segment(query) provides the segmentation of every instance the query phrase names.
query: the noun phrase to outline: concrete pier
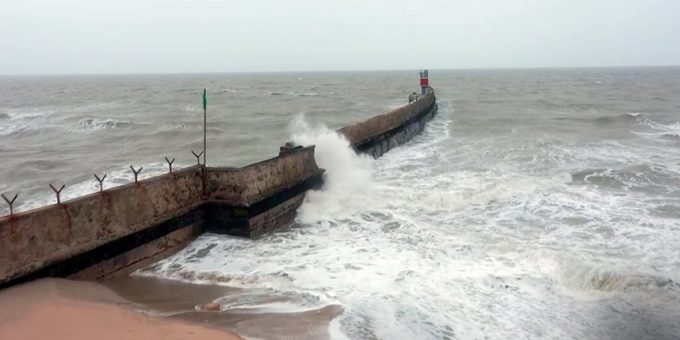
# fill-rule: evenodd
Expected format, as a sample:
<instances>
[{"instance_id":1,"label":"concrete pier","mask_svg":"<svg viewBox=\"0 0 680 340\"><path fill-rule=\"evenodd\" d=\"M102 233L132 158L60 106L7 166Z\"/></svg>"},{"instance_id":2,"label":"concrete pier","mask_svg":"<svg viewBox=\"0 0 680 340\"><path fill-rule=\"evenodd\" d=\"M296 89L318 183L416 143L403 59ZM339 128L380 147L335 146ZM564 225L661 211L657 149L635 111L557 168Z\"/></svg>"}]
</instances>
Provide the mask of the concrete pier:
<instances>
[{"instance_id":1,"label":"concrete pier","mask_svg":"<svg viewBox=\"0 0 680 340\"><path fill-rule=\"evenodd\" d=\"M433 89L428 87L425 95L418 100L405 106L384 114L376 116L364 121L343 128L337 131L344 134L350 142L354 149L358 152L370 154L376 159L393 148L408 141L423 130L427 121L431 120L437 112L437 106L435 94Z\"/></svg>"},{"instance_id":2,"label":"concrete pier","mask_svg":"<svg viewBox=\"0 0 680 340\"><path fill-rule=\"evenodd\" d=\"M324 170L318 168L314 156L314 146L300 147L289 145L282 147L279 156L241 168L227 168L195 166L31 211L18 213L0 218L0 288L46 276L97 279L117 273L126 272L169 255L183 247L205 230L239 236L254 238L288 224L293 220L307 190L318 187L322 184ZM395 110L338 130L346 136L355 150L378 157L415 136L436 113L437 107L434 91L429 87L427 93L417 101ZM205 191L202 185L205 172Z\"/></svg>"}]
</instances>

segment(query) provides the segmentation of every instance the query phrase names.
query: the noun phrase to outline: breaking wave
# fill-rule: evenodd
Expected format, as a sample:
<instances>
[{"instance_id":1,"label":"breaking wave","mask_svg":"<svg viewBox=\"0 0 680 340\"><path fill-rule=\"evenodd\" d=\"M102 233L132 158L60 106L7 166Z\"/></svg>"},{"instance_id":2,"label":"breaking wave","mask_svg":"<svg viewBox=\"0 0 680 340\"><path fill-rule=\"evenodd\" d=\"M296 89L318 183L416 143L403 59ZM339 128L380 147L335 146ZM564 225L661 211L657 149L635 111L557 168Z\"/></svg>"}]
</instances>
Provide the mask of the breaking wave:
<instances>
[{"instance_id":1,"label":"breaking wave","mask_svg":"<svg viewBox=\"0 0 680 340\"><path fill-rule=\"evenodd\" d=\"M607 125L623 123L624 124L631 124L641 122L647 117L642 113L626 113L626 114L607 116L590 117L586 118L578 117L568 117L564 116L552 118L558 120L581 122L590 123L597 125Z\"/></svg>"},{"instance_id":2,"label":"breaking wave","mask_svg":"<svg viewBox=\"0 0 680 340\"><path fill-rule=\"evenodd\" d=\"M300 115L291 124L292 140L298 144L305 145L316 145L315 156L318 166L326 170L324 184L321 190L308 193L298 213L300 220L304 223L311 223L336 218L358 210L366 203L356 197L365 197L373 189L372 172L372 159L367 156L357 154L344 136L322 125L313 126Z\"/></svg>"},{"instance_id":3,"label":"breaking wave","mask_svg":"<svg viewBox=\"0 0 680 340\"><path fill-rule=\"evenodd\" d=\"M87 118L79 121L78 125L80 129L90 131L94 131L106 129L113 129L126 128L130 127L136 123L124 120L106 119Z\"/></svg>"},{"instance_id":4,"label":"breaking wave","mask_svg":"<svg viewBox=\"0 0 680 340\"><path fill-rule=\"evenodd\" d=\"M680 291L680 284L669 277L652 274L637 273L633 271L621 270L612 268L592 266L579 265L564 266L560 271L559 282L563 293L582 299L591 300L596 299L611 298L618 294L635 294L640 293L644 294L659 295L664 291L671 294L665 294L662 296L672 296ZM676 302L680 302L680 298L676 297Z\"/></svg>"},{"instance_id":5,"label":"breaking wave","mask_svg":"<svg viewBox=\"0 0 680 340\"><path fill-rule=\"evenodd\" d=\"M620 169L602 168L585 169L571 173L572 184L584 184L595 185L601 187L621 189L652 187L671 188L676 185L679 184L672 171L664 165L658 164L639 164L625 167Z\"/></svg>"},{"instance_id":6,"label":"breaking wave","mask_svg":"<svg viewBox=\"0 0 680 340\"><path fill-rule=\"evenodd\" d=\"M287 95L291 96L304 97L312 97L319 96L319 92L304 92L300 93L296 92L281 92L273 91L268 93L270 94L268 95L275 96L282 96Z\"/></svg>"},{"instance_id":7,"label":"breaking wave","mask_svg":"<svg viewBox=\"0 0 680 340\"><path fill-rule=\"evenodd\" d=\"M158 131L163 132L178 131L183 130L187 130L189 129L189 125L184 123L163 123L165 124L160 124L157 129Z\"/></svg>"},{"instance_id":8,"label":"breaking wave","mask_svg":"<svg viewBox=\"0 0 680 340\"><path fill-rule=\"evenodd\" d=\"M633 131L633 133L639 136L648 138L669 140L670 141L677 141L680 137L680 123L666 124L662 124L657 122L650 119L644 119L642 122L644 125L652 130L652 132L637 131Z\"/></svg>"}]
</instances>

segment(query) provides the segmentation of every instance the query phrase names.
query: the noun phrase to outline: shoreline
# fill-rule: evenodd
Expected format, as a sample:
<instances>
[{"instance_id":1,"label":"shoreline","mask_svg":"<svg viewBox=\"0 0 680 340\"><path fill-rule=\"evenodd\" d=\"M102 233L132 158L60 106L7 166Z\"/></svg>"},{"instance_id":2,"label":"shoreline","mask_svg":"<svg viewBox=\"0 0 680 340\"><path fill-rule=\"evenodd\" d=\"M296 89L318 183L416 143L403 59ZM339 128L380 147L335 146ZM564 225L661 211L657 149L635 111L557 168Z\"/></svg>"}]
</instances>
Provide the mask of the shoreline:
<instances>
[{"instance_id":1,"label":"shoreline","mask_svg":"<svg viewBox=\"0 0 680 340\"><path fill-rule=\"evenodd\" d=\"M64 279L42 279L0 291L0 339L29 339L33 340L54 339L87 340L91 339L108 340L128 339L133 340L166 339L243 340L240 336L223 329L203 325L193 322L168 318L152 317L136 308L133 303L124 299L112 290L94 282L76 281Z\"/></svg>"},{"instance_id":2,"label":"shoreline","mask_svg":"<svg viewBox=\"0 0 680 340\"><path fill-rule=\"evenodd\" d=\"M144 276L127 276L97 282L132 303L150 311L154 314L168 319L184 321L219 329L227 329L245 338L274 340L283 339L327 340L335 335L332 324L344 311L342 306L334 304L321 304L300 308L295 295L289 295L267 290L235 288L216 284L198 284ZM209 311L201 310L205 304L216 304L220 311ZM242 303L232 303L235 301L245 301Z\"/></svg>"},{"instance_id":3,"label":"shoreline","mask_svg":"<svg viewBox=\"0 0 680 340\"><path fill-rule=\"evenodd\" d=\"M25 339L114 340L123 339L136 340L159 339L187 340L290 339L329 340L335 332L332 325L344 311L340 305L321 305L307 309L274 310L247 306L231 307L219 303L225 300L247 298L254 291L217 285L195 284L150 277L125 276L96 282L52 278L42 279L0 290L0 339ZM274 304L291 302L271 291L265 298ZM217 309L208 310L201 307L216 303Z\"/></svg>"}]
</instances>

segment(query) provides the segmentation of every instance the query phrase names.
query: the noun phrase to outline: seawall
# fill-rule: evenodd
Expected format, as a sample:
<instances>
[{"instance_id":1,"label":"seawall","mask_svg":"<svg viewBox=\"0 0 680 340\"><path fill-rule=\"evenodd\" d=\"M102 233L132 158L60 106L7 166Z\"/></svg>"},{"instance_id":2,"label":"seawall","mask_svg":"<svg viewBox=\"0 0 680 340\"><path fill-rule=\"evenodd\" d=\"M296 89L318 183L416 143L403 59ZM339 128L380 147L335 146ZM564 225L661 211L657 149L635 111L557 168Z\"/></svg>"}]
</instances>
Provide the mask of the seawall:
<instances>
[{"instance_id":1,"label":"seawall","mask_svg":"<svg viewBox=\"0 0 680 340\"><path fill-rule=\"evenodd\" d=\"M369 154L377 158L397 146L407 142L424 129L426 123L433 118L438 109L434 90L428 87L427 92L423 97L416 101L392 111L379 115L343 128L337 131L346 137L354 149L358 152Z\"/></svg>"},{"instance_id":2,"label":"seawall","mask_svg":"<svg viewBox=\"0 0 680 340\"><path fill-rule=\"evenodd\" d=\"M124 273L166 256L180 249L204 231L254 238L288 224L293 220L307 190L321 186L324 169L318 169L314 156L314 145L306 147L287 145L282 147L277 157L239 168L206 167L199 165L45 207L0 218L0 288L46 276L97 279L117 273ZM398 109L338 130L348 138L354 150L378 157L397 145L405 143L423 129L426 122L436 113L437 105L434 91L430 89L421 99Z\"/></svg>"}]
</instances>

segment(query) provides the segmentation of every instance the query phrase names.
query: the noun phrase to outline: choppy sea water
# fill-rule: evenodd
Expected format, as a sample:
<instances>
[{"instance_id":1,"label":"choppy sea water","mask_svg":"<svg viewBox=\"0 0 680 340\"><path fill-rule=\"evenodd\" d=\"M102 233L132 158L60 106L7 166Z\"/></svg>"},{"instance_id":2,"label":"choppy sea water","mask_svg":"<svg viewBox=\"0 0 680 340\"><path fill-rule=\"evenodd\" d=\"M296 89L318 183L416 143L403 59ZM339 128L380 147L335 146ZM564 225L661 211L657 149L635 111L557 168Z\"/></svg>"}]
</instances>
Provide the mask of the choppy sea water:
<instances>
[{"instance_id":1,"label":"choppy sea water","mask_svg":"<svg viewBox=\"0 0 680 340\"><path fill-rule=\"evenodd\" d=\"M308 194L295 223L287 230L253 241L207 234L176 255L135 274L199 283L215 283L243 289L218 301L227 309L244 309L273 313L292 313L338 304L344 311L331 325L333 338L370 339L502 339L510 338L667 339L680 338L680 103L680 68L644 68L632 69L430 71L440 104L439 114L419 137L376 160L355 156L332 129L402 104L416 80L409 72L350 74L261 75L250 88L279 79L259 94L256 109L243 106L243 126L225 123L211 136L222 161L246 162L235 136L248 134L270 145L254 146L250 155L265 155L284 139L317 144L317 160L328 172L325 189ZM143 137L151 149L198 147L200 128L193 119L187 132L153 143L159 134L153 128ZM16 189L26 175L4 164L0 174L17 178L4 186ZM32 138L20 131L18 139L2 139L2 154ZM135 153L121 137L119 155L131 154L141 159L152 153ZM30 145L37 151L59 140L47 137ZM96 130L88 136L117 132L126 135L119 127ZM317 87L316 96L277 95L268 93L305 93ZM108 159L108 170L125 164L98 154L94 158ZM142 119L121 109L118 114L132 121ZM334 91L322 89L321 83L336 81ZM96 119L111 119L104 111L90 114ZM212 87L231 78L214 76ZM173 123L158 114L149 121ZM257 124L257 118L272 123L268 129ZM16 113L7 110L5 120L14 121ZM310 81L309 88L299 88L300 81ZM47 180L39 172L31 181ZM131 102L144 96L124 95ZM13 151L27 163L29 156ZM106 85L101 85L100 96L106 96ZM85 144L89 137L72 138ZM166 87L182 86L166 80Z\"/></svg>"},{"instance_id":2,"label":"choppy sea water","mask_svg":"<svg viewBox=\"0 0 680 340\"><path fill-rule=\"evenodd\" d=\"M224 74L188 75L149 75L16 77L0 76L0 193L19 194L17 209L22 211L56 201L48 185L67 184L62 197L71 198L99 190L93 174L109 174L103 185L109 187L128 183L134 178L128 165L144 166L140 179L166 172L168 168L164 157L175 158L175 168L195 164L196 160L190 151L201 152L203 137L203 119L201 96L204 87L208 89L208 166L241 166L278 155L279 146L289 140L289 124L295 117L302 115L337 128L402 105L417 82L417 72L395 72L341 73ZM0 213L7 211L5 205L0 205Z\"/></svg>"}]
</instances>

